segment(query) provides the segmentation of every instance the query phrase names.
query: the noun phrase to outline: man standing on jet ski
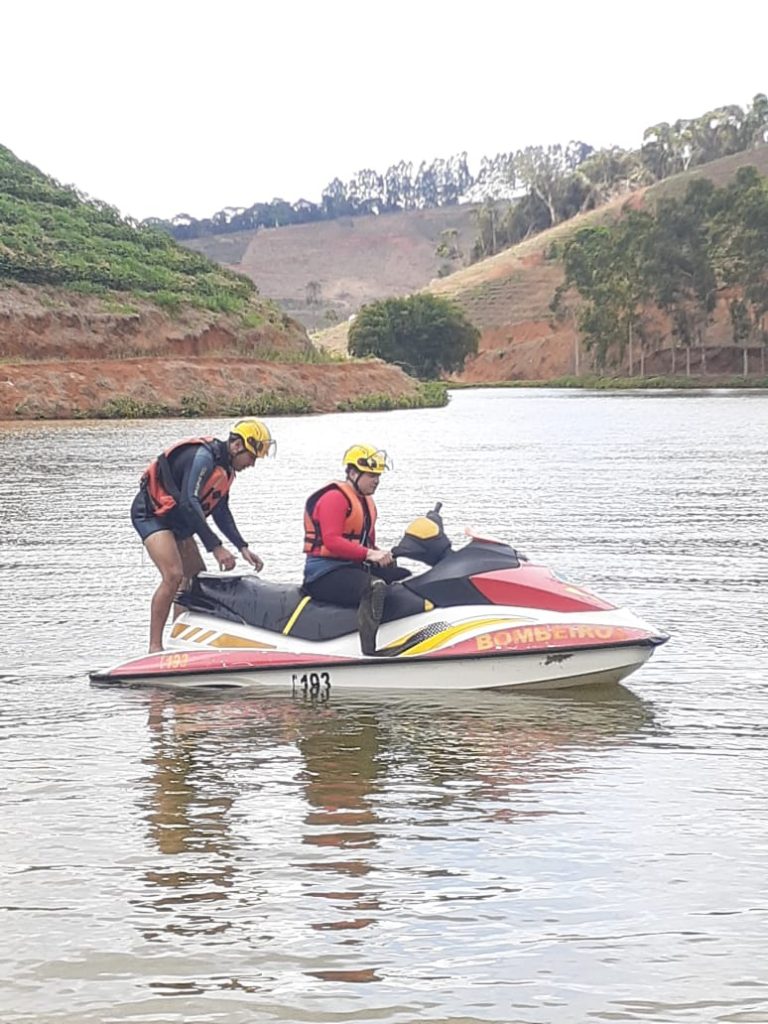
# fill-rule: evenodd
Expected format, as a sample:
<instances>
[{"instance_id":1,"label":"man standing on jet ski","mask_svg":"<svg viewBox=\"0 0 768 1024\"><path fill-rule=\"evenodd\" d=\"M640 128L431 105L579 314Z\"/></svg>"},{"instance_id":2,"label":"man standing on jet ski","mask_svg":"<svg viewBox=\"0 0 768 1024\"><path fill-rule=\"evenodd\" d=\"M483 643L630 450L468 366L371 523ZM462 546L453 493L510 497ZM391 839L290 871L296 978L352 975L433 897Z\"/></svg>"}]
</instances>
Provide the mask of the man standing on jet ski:
<instances>
[{"instance_id":1,"label":"man standing on jet ski","mask_svg":"<svg viewBox=\"0 0 768 1024\"><path fill-rule=\"evenodd\" d=\"M151 607L149 653L163 650L163 630L176 594L193 577L206 568L194 537L199 537L207 551L211 552L222 570L232 570L236 559L206 522L208 515L247 562L258 571L264 566L261 558L251 550L239 531L229 506L228 494L236 474L254 465L256 459L265 457L276 446L265 423L249 417L233 424L227 441L209 437L193 437L177 442L156 458L142 476L140 489L131 506L132 523L162 578L152 598Z\"/></svg>"},{"instance_id":2,"label":"man standing on jet ski","mask_svg":"<svg viewBox=\"0 0 768 1024\"><path fill-rule=\"evenodd\" d=\"M358 607L358 621L363 655L376 654L376 633L383 613L386 584L409 574L395 566L391 551L377 549L375 541L377 510L373 497L384 471L389 468L386 452L369 445L356 444L344 453L345 480L331 482L313 493L306 502L304 516L305 537L304 550L306 557L303 588L312 598L345 607Z\"/></svg>"}]
</instances>

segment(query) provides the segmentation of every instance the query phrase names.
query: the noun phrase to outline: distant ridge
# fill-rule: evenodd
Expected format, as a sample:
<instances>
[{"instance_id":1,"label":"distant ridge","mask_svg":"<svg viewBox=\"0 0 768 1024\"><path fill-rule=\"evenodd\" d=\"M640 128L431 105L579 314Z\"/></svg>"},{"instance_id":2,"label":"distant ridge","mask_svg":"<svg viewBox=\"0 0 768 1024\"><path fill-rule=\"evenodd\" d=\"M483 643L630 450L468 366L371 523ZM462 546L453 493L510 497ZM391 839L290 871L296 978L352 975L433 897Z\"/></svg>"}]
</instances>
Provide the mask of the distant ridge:
<instances>
[{"instance_id":1,"label":"distant ridge","mask_svg":"<svg viewBox=\"0 0 768 1024\"><path fill-rule=\"evenodd\" d=\"M652 207L662 197L683 195L690 181L704 176L720 187L731 181L740 167L755 166L761 175L768 175L768 144L755 149L721 159L621 197L593 211L582 214L480 262L461 269L447 277L426 282L422 289L453 299L481 331L480 352L468 361L461 379L474 382L516 379L550 379L575 372L574 355L577 342L573 326L555 324L549 305L564 276L560 260L547 258L554 242L561 243L581 228L618 219L627 205ZM346 352L349 324L343 323L319 333L313 340L330 351ZM732 348L729 331L716 316L709 333L709 343L719 350ZM728 373L731 369L727 355L708 360L709 364ZM669 366L660 365L657 372L669 372ZM734 360L734 373L739 371Z\"/></svg>"},{"instance_id":2,"label":"distant ridge","mask_svg":"<svg viewBox=\"0 0 768 1024\"><path fill-rule=\"evenodd\" d=\"M183 243L230 268L249 276L263 293L272 296L282 309L313 332L329 326L329 316L344 322L365 303L418 290L438 275L442 266L452 270L452 264L435 253L444 232L455 232L456 245L467 256L477 234L475 206L465 205L356 217L194 239Z\"/></svg>"}]
</instances>

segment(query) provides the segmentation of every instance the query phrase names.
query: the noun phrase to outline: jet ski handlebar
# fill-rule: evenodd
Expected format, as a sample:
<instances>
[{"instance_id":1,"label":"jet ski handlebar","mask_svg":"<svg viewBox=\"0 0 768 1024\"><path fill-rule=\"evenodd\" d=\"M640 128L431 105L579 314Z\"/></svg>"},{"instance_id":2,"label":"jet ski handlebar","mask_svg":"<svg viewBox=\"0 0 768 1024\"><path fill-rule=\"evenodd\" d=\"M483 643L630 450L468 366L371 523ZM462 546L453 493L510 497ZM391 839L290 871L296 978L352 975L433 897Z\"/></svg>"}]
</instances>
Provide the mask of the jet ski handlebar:
<instances>
[{"instance_id":1,"label":"jet ski handlebar","mask_svg":"<svg viewBox=\"0 0 768 1024\"><path fill-rule=\"evenodd\" d=\"M437 502L432 510L414 520L408 525L400 542L392 548L393 557L406 557L433 566L451 549L451 542L444 532L443 522L440 513L442 502Z\"/></svg>"},{"instance_id":2,"label":"jet ski handlebar","mask_svg":"<svg viewBox=\"0 0 768 1024\"><path fill-rule=\"evenodd\" d=\"M408 525L400 542L392 548L392 553L395 558L404 557L419 561L430 566L435 566L452 548L450 539L446 536L440 511L443 503L438 501L430 511L414 520ZM466 530L467 536L475 542L508 546L505 542L496 538L480 535L471 530ZM511 549L521 562L529 560L521 553Z\"/></svg>"}]
</instances>

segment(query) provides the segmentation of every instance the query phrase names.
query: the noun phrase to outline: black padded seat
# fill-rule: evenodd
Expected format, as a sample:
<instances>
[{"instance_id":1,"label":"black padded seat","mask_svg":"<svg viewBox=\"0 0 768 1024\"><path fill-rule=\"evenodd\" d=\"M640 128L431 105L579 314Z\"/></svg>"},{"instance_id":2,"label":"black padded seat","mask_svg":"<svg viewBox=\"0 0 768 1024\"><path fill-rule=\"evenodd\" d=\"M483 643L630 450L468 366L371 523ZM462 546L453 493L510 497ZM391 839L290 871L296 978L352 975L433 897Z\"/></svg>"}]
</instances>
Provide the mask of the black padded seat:
<instances>
[{"instance_id":1,"label":"black padded seat","mask_svg":"<svg viewBox=\"0 0 768 1024\"><path fill-rule=\"evenodd\" d=\"M179 603L191 610L208 613L233 622L244 623L281 634L307 594L297 585L272 583L253 576L230 577L203 574L193 579L191 588L179 596ZM289 636L314 641L331 640L358 630L357 608L346 608L310 599L304 605L291 627ZM383 621L391 621L424 611L424 601L399 583L390 585L387 590Z\"/></svg>"}]
</instances>

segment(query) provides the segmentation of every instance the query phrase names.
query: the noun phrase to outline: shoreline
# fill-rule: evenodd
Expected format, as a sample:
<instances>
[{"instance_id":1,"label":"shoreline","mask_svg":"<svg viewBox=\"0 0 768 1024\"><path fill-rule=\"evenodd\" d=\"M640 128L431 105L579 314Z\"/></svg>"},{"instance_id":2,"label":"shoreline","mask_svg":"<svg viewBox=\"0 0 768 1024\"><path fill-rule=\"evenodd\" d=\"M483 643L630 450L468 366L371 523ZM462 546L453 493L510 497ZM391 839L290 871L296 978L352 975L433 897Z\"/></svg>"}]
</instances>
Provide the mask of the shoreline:
<instances>
[{"instance_id":1,"label":"shoreline","mask_svg":"<svg viewBox=\"0 0 768 1024\"><path fill-rule=\"evenodd\" d=\"M549 380L511 380L492 382L473 382L451 381L446 382L448 390L489 389L548 389L571 390L620 391L641 390L645 391L728 390L768 390L768 377L746 378L742 376L721 375L716 377L689 377L671 376L619 378L605 377L560 377Z\"/></svg>"}]
</instances>

